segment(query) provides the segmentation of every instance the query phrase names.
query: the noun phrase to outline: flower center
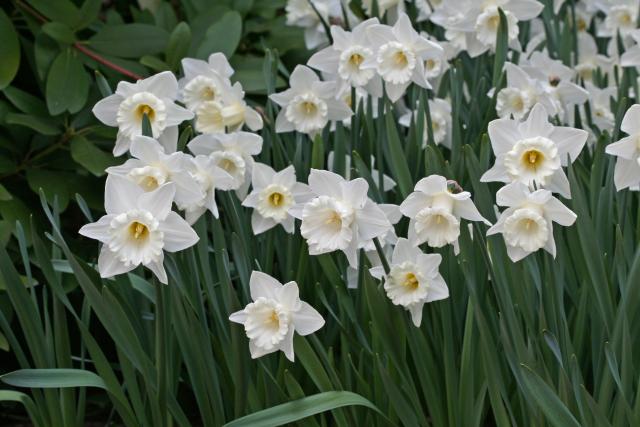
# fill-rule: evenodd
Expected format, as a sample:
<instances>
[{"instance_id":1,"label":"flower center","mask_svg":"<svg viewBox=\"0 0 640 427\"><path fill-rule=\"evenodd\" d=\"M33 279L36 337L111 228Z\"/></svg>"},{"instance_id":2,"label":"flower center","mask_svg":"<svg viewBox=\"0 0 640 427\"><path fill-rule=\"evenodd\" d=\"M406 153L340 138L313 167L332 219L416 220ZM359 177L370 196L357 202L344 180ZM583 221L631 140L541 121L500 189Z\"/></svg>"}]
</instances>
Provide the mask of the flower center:
<instances>
[{"instance_id":1,"label":"flower center","mask_svg":"<svg viewBox=\"0 0 640 427\"><path fill-rule=\"evenodd\" d=\"M525 166L531 169L536 170L544 160L544 156L539 150L534 149L524 152L522 159Z\"/></svg>"},{"instance_id":2,"label":"flower center","mask_svg":"<svg viewBox=\"0 0 640 427\"><path fill-rule=\"evenodd\" d=\"M410 272L405 275L405 279L403 283L402 282L403 286L409 289L414 290L418 288L419 284L419 282L415 274L411 272Z\"/></svg>"},{"instance_id":3,"label":"flower center","mask_svg":"<svg viewBox=\"0 0 640 427\"><path fill-rule=\"evenodd\" d=\"M337 211L333 211L325 222L325 224L329 225L333 225L337 228L341 228L342 226L342 219L340 215Z\"/></svg>"},{"instance_id":4,"label":"flower center","mask_svg":"<svg viewBox=\"0 0 640 427\"><path fill-rule=\"evenodd\" d=\"M267 321L266 322L267 326L274 329L274 330L278 330L280 326L280 320L277 311L273 309L270 316L267 317Z\"/></svg>"},{"instance_id":5,"label":"flower center","mask_svg":"<svg viewBox=\"0 0 640 427\"><path fill-rule=\"evenodd\" d=\"M398 51L393 55L393 59L396 65L400 67L406 67L408 64L408 59L404 52L402 51Z\"/></svg>"},{"instance_id":6,"label":"flower center","mask_svg":"<svg viewBox=\"0 0 640 427\"><path fill-rule=\"evenodd\" d=\"M349 58L349 62L354 65L354 66L359 68L359 67L364 60L364 57L361 55L357 53L353 53Z\"/></svg>"},{"instance_id":7,"label":"flower center","mask_svg":"<svg viewBox=\"0 0 640 427\"><path fill-rule=\"evenodd\" d=\"M140 186L142 186L145 190L150 191L155 190L159 185L158 181L155 177L151 176L147 176L140 182Z\"/></svg>"},{"instance_id":8,"label":"flower center","mask_svg":"<svg viewBox=\"0 0 640 427\"><path fill-rule=\"evenodd\" d=\"M208 100L209 101L214 99L215 97L215 92L212 87L208 86L207 85L202 91L201 95L204 100Z\"/></svg>"},{"instance_id":9,"label":"flower center","mask_svg":"<svg viewBox=\"0 0 640 427\"><path fill-rule=\"evenodd\" d=\"M269 197L268 199L270 204L275 207L279 207L284 201L284 195L278 192L273 192Z\"/></svg>"},{"instance_id":10,"label":"flower center","mask_svg":"<svg viewBox=\"0 0 640 427\"><path fill-rule=\"evenodd\" d=\"M497 30L499 26L500 22L500 16L498 15L492 15L487 21L487 27L493 30Z\"/></svg>"},{"instance_id":11,"label":"flower center","mask_svg":"<svg viewBox=\"0 0 640 427\"><path fill-rule=\"evenodd\" d=\"M577 21L577 27L579 31L585 31L587 27L587 24L585 20L581 18L578 18Z\"/></svg>"},{"instance_id":12,"label":"flower center","mask_svg":"<svg viewBox=\"0 0 640 427\"><path fill-rule=\"evenodd\" d=\"M142 120L145 114L146 114L149 120L153 120L155 113L154 109L150 106L146 104L141 104L137 107L136 111L137 119Z\"/></svg>"},{"instance_id":13,"label":"flower center","mask_svg":"<svg viewBox=\"0 0 640 427\"><path fill-rule=\"evenodd\" d=\"M302 104L302 108L304 112L307 116L311 116L315 114L317 110L317 106L313 102L307 101L303 101Z\"/></svg>"},{"instance_id":14,"label":"flower center","mask_svg":"<svg viewBox=\"0 0 640 427\"><path fill-rule=\"evenodd\" d=\"M229 159L224 159L220 162L219 166L226 171L230 173L233 173L236 169L236 163Z\"/></svg>"},{"instance_id":15,"label":"flower center","mask_svg":"<svg viewBox=\"0 0 640 427\"><path fill-rule=\"evenodd\" d=\"M129 229L129 233L131 237L135 240L140 241L144 240L148 237L149 233L148 227L145 224L135 221L130 224Z\"/></svg>"}]
</instances>

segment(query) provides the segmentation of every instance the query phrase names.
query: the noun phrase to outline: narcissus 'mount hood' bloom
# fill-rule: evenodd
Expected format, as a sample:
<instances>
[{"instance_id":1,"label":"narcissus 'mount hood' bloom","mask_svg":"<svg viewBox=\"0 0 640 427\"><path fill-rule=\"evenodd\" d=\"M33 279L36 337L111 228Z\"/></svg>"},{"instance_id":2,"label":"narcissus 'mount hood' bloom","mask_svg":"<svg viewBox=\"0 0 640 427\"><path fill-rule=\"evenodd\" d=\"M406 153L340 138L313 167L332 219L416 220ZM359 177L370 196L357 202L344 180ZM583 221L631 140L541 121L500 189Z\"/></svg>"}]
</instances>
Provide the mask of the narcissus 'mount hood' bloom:
<instances>
[{"instance_id":1,"label":"narcissus 'mount hood' bloom","mask_svg":"<svg viewBox=\"0 0 640 427\"><path fill-rule=\"evenodd\" d=\"M319 132L331 121L337 121L344 120L351 116L352 112L348 105L341 99L336 99L337 89L336 82L322 82L315 72L303 65L298 65L291 74L289 82L290 88L280 93L272 94L269 98L282 108L276 119L276 132L285 132L296 131L313 135Z\"/></svg>"},{"instance_id":2,"label":"narcissus 'mount hood' bloom","mask_svg":"<svg viewBox=\"0 0 640 427\"><path fill-rule=\"evenodd\" d=\"M84 226L78 231L81 235L98 240L103 243L98 262L98 267L101 277L105 278L128 272L141 265L150 269L162 283L167 283L167 276L163 265L164 251L171 252L179 251L194 245L199 239L195 232L181 216L171 210L175 192L174 183L167 183L150 192L145 192L140 186L118 175L109 175L105 189L105 206L106 214L96 222Z\"/></svg>"},{"instance_id":3,"label":"narcissus 'mount hood' bloom","mask_svg":"<svg viewBox=\"0 0 640 427\"><path fill-rule=\"evenodd\" d=\"M555 126L548 122L546 109L540 104L536 104L531 111L526 121L521 122L507 118L495 120L489 123L488 132L496 159L494 166L481 177L481 182L521 182L527 185L535 185L544 187L565 197L570 197L569 182L562 168L577 158L589 136L585 130L566 127Z\"/></svg>"},{"instance_id":4,"label":"narcissus 'mount hood' bloom","mask_svg":"<svg viewBox=\"0 0 640 427\"><path fill-rule=\"evenodd\" d=\"M614 181L617 191L627 188L637 190L640 185L640 104L635 104L629 108L622 121L620 129L624 132L628 134L628 136L606 147L606 153L617 157L614 175Z\"/></svg>"},{"instance_id":5,"label":"narcissus 'mount hood' bloom","mask_svg":"<svg viewBox=\"0 0 640 427\"><path fill-rule=\"evenodd\" d=\"M308 201L313 195L307 185L296 182L295 169L292 165L278 172L263 163L256 163L253 168L252 181L252 191L245 199L241 205L253 208L251 221L253 233L257 235L274 227L280 223L287 233L293 234L295 218L290 213L291 208L298 204Z\"/></svg>"},{"instance_id":6,"label":"narcissus 'mount hood' bloom","mask_svg":"<svg viewBox=\"0 0 640 427\"><path fill-rule=\"evenodd\" d=\"M118 127L118 134L113 151L114 156L119 156L128 151L134 136L142 135L142 123L143 117L146 113L150 123L153 137L157 139L165 132L170 131L177 134L176 126L185 120L193 119L193 113L186 109L175 104L178 94L178 83L173 73L166 71L133 83L121 81L118 85L115 93L99 101L92 110L95 116L105 125Z\"/></svg>"},{"instance_id":7,"label":"narcissus 'mount hood' bloom","mask_svg":"<svg viewBox=\"0 0 640 427\"><path fill-rule=\"evenodd\" d=\"M414 192L410 194L400 206L400 211L410 219L408 235L409 241L416 246L425 243L432 247L441 247L447 244L456 244L460 233L460 222L461 218L473 221L481 221L491 225L478 211L472 200L469 192L459 190L454 182L449 182L443 177L436 174L422 179L416 184Z\"/></svg>"},{"instance_id":8,"label":"narcissus 'mount hood' bloom","mask_svg":"<svg viewBox=\"0 0 640 427\"><path fill-rule=\"evenodd\" d=\"M401 238L397 242L392 255L389 274L385 274L381 265L370 269L371 274L378 279L384 277L384 288L387 295L395 305L400 305L410 312L414 325L419 327L421 323L424 304L430 302L448 298L449 291L445 282L438 270L442 257L438 254L424 254L420 249L413 246L407 239Z\"/></svg>"},{"instance_id":9,"label":"narcissus 'mount hood' bloom","mask_svg":"<svg viewBox=\"0 0 640 427\"><path fill-rule=\"evenodd\" d=\"M509 207L501 215L495 225L488 230L487 235L502 233L506 244L508 254L512 261L516 262L533 252L543 248L555 258L556 250L552 223L555 222L563 226L571 226L577 218L575 214L547 190L541 189L532 192L525 183L515 182L505 186L498 191L496 197L496 204Z\"/></svg>"},{"instance_id":10,"label":"narcissus 'mount hood' bloom","mask_svg":"<svg viewBox=\"0 0 640 427\"><path fill-rule=\"evenodd\" d=\"M249 349L253 359L281 350L290 361L294 362L293 336L295 332L303 336L316 332L324 325L324 319L313 307L299 298L298 284L292 281L283 285L278 281L265 273L254 271L250 279L250 291L253 302L248 304L244 309L232 314L229 318L232 322L243 324L246 334L249 339Z\"/></svg>"},{"instance_id":11,"label":"narcissus 'mount hood' bloom","mask_svg":"<svg viewBox=\"0 0 640 427\"><path fill-rule=\"evenodd\" d=\"M357 251L373 239L385 235L392 227L384 212L367 195L369 185L362 177L349 181L334 173L323 170L312 169L308 180L309 186L315 197L308 202L291 210L292 215L302 220L301 229L301 234L307 241L310 255L317 255L338 250L343 251L352 267L357 267Z\"/></svg>"}]
</instances>

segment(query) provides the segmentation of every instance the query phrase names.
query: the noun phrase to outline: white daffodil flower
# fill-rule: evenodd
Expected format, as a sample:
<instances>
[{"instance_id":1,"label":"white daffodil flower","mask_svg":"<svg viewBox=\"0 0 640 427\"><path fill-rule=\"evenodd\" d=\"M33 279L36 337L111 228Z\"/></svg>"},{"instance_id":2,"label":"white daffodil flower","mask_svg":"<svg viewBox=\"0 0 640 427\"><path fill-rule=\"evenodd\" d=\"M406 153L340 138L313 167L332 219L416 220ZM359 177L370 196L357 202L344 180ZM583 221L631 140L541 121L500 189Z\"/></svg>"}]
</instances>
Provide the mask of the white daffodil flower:
<instances>
[{"instance_id":1,"label":"white daffodil flower","mask_svg":"<svg viewBox=\"0 0 640 427\"><path fill-rule=\"evenodd\" d=\"M381 266L371 268L370 272L375 278L384 278L384 288L387 295L394 305L400 305L410 312L413 323L417 328L421 324L423 308L425 303L441 300L449 297L449 290L438 269L443 257L438 254L425 254L406 239L400 237L394 249L390 264L390 272L386 274Z\"/></svg>"},{"instance_id":2,"label":"white daffodil flower","mask_svg":"<svg viewBox=\"0 0 640 427\"><path fill-rule=\"evenodd\" d=\"M640 104L635 104L628 109L622 121L620 129L629 135L616 142L608 145L605 149L606 153L617 157L616 162L614 176L614 181L617 191L627 188L633 190L637 190L640 185Z\"/></svg>"},{"instance_id":3,"label":"white daffodil flower","mask_svg":"<svg viewBox=\"0 0 640 427\"><path fill-rule=\"evenodd\" d=\"M290 88L282 92L270 95L270 99L282 108L276 119L276 133L295 131L308 134L313 136L322 130L330 121L345 120L353 114L348 105L341 99L336 98L337 92L336 82L324 82L309 68L302 65L297 65L290 77Z\"/></svg>"},{"instance_id":4,"label":"white daffodil flower","mask_svg":"<svg viewBox=\"0 0 640 427\"><path fill-rule=\"evenodd\" d=\"M217 100L226 88L231 85L230 78L234 72L225 55L218 52L210 55L207 61L191 58L186 58L182 59L182 67L184 71L184 77L178 81L180 89L181 99L190 111L195 111L202 103Z\"/></svg>"},{"instance_id":5,"label":"white daffodil flower","mask_svg":"<svg viewBox=\"0 0 640 427\"><path fill-rule=\"evenodd\" d=\"M178 94L178 83L173 73L166 71L136 82L137 83L119 82L115 93L101 100L93 107L92 111L97 118L107 126L118 127L118 134L113 151L114 156L120 156L129 150L133 137L142 135L142 120L146 113L150 123L153 137L159 139L164 132L170 132L177 135L177 125L186 120L193 119L193 113L186 109L175 104Z\"/></svg>"},{"instance_id":6,"label":"white daffodil flower","mask_svg":"<svg viewBox=\"0 0 640 427\"><path fill-rule=\"evenodd\" d=\"M589 134L584 130L567 127L557 127L549 123L546 110L541 104L536 104L531 111L526 121L522 122L506 118L494 120L488 124L488 132L496 159L494 166L481 177L481 182L490 182L497 181L507 183L517 181L530 186L535 185L542 186L565 197L570 198L569 182L562 168L577 158L585 144Z\"/></svg>"},{"instance_id":7,"label":"white daffodil flower","mask_svg":"<svg viewBox=\"0 0 640 427\"><path fill-rule=\"evenodd\" d=\"M313 49L326 43L328 40L322 21L327 22L334 22L337 20L342 20L342 12L340 0L288 0L285 8L287 25L295 26L304 28L304 40L307 49ZM348 18L350 22L354 22L355 16L347 9Z\"/></svg>"},{"instance_id":8,"label":"white daffodil flower","mask_svg":"<svg viewBox=\"0 0 640 427\"><path fill-rule=\"evenodd\" d=\"M637 21L640 5L637 0L614 0L610 1L603 1L597 3L598 8L605 14L604 25L598 28L598 36L603 37L610 37L615 38L618 33L624 38L628 36L638 28Z\"/></svg>"},{"instance_id":9,"label":"white daffodil flower","mask_svg":"<svg viewBox=\"0 0 640 427\"><path fill-rule=\"evenodd\" d=\"M386 235L387 231L392 227L383 210L367 196L369 186L364 178L359 178L349 181L334 173L323 170L312 169L308 179L309 186L315 197L306 203L295 207L290 211L293 216L302 220L301 229L301 234L307 241L310 255L318 255L339 250L344 252L351 266L356 268L358 250L373 239Z\"/></svg>"},{"instance_id":10,"label":"white daffodil flower","mask_svg":"<svg viewBox=\"0 0 640 427\"><path fill-rule=\"evenodd\" d=\"M166 183L171 182L175 184L175 201L177 205L191 204L204 197L191 175L187 172L186 165L188 161L188 156L180 151L166 154L160 143L152 138L144 136L135 136L131 145L130 152L133 157L121 165L107 168L106 173L122 176L134 182L146 192L153 191Z\"/></svg>"},{"instance_id":11,"label":"white daffodil flower","mask_svg":"<svg viewBox=\"0 0 640 427\"><path fill-rule=\"evenodd\" d=\"M78 231L82 235L99 241L103 244L98 260L98 269L101 277L106 278L131 271L139 265L149 268L161 282L166 284L168 279L163 265L164 251L176 252L194 245L199 239L194 230L176 213L170 210L174 198L175 188L174 183L167 183L150 192L145 192L141 187L125 178L117 175L109 175L105 186L105 207L106 215L94 223L85 225Z\"/></svg>"},{"instance_id":12,"label":"white daffodil flower","mask_svg":"<svg viewBox=\"0 0 640 427\"><path fill-rule=\"evenodd\" d=\"M213 159L215 163L231 176L233 180L230 186L221 186L220 188L224 190L237 190L238 196L243 199L250 183L250 178L254 161L252 156L258 155L262 150L262 137L256 134L245 132L236 132L231 134L207 134L199 135L189 142L187 146L194 155L204 155L209 156Z\"/></svg>"},{"instance_id":13,"label":"white daffodil flower","mask_svg":"<svg viewBox=\"0 0 640 427\"><path fill-rule=\"evenodd\" d=\"M611 98L615 98L617 95L617 87L610 87L602 89L587 81L585 83L585 87L589 94L589 102L591 106L591 113L594 124L602 131L612 132L615 122L615 116L611 109Z\"/></svg>"},{"instance_id":14,"label":"white daffodil flower","mask_svg":"<svg viewBox=\"0 0 640 427\"><path fill-rule=\"evenodd\" d=\"M487 231L487 235L502 233L505 241L508 255L513 262L517 262L531 253L543 248L555 258L556 252L552 223L555 222L563 226L570 226L576 221L576 215L559 200L553 196L550 191L542 189L531 192L528 186L520 182L514 182L503 187L496 193L496 204L508 207L500 216L496 224Z\"/></svg>"},{"instance_id":15,"label":"white daffodil flower","mask_svg":"<svg viewBox=\"0 0 640 427\"><path fill-rule=\"evenodd\" d=\"M445 99L436 98L428 100L431 117L431 124L435 145L442 145L451 149L451 138L452 134L451 125L451 106L449 101ZM414 111L408 111L397 119L400 124L408 128L411 124L412 119L417 121L418 105ZM424 123L423 146L425 146L428 140L427 118L425 114Z\"/></svg>"},{"instance_id":16,"label":"white daffodil flower","mask_svg":"<svg viewBox=\"0 0 640 427\"><path fill-rule=\"evenodd\" d=\"M584 89L571 81L576 76L576 71L564 65L561 61L551 59L545 52L534 51L526 64L521 67L531 77L541 82L546 91L555 99L561 116L565 114L567 110L573 110L575 105L580 105L585 103L588 98L588 92Z\"/></svg>"},{"instance_id":17,"label":"white daffodil flower","mask_svg":"<svg viewBox=\"0 0 640 427\"><path fill-rule=\"evenodd\" d=\"M640 67L640 29L636 29L630 33L631 38L632 37L636 44L625 51L620 58L620 65L624 67Z\"/></svg>"},{"instance_id":18,"label":"white daffodil flower","mask_svg":"<svg viewBox=\"0 0 640 427\"><path fill-rule=\"evenodd\" d=\"M457 249L457 242L460 232L460 222L462 218L471 221L481 221L488 225L491 225L479 212L471 199L471 194L465 191L461 191L455 182L449 181L441 175L431 175L420 180L415 186L414 191L403 202L399 207L403 215L410 218L408 237L409 241L415 246L425 243L432 247L442 247L448 244L453 244Z\"/></svg>"},{"instance_id":19,"label":"white daffodil flower","mask_svg":"<svg viewBox=\"0 0 640 427\"><path fill-rule=\"evenodd\" d=\"M270 166L260 163L255 163L253 167L252 180L252 191L245 199L241 205L253 208L251 221L253 233L257 235L274 227L279 224L291 235L294 231L295 218L289 212L291 208L297 204L304 203L310 199L313 195L307 185L296 182L295 169L292 165L276 173Z\"/></svg>"},{"instance_id":20,"label":"white daffodil flower","mask_svg":"<svg viewBox=\"0 0 640 427\"><path fill-rule=\"evenodd\" d=\"M195 130L201 133L230 133L238 131L245 125L252 131L260 130L263 126L263 122L259 113L252 108L248 106L244 98L245 94L240 83L238 81L232 86L225 83L221 84L221 92L217 95L215 99L206 101L200 103L195 110L196 115Z\"/></svg>"},{"instance_id":21,"label":"white daffodil flower","mask_svg":"<svg viewBox=\"0 0 640 427\"><path fill-rule=\"evenodd\" d=\"M253 271L250 280L250 292L252 301L244 309L230 315L229 320L233 322L243 324L246 334L249 339L249 347L252 359L281 350L290 361L294 362L293 336L295 332L302 336L311 334L322 328L325 322L322 316L309 304L300 300L298 285L292 281L283 285L273 277L261 272Z\"/></svg>"},{"instance_id":22,"label":"white daffodil flower","mask_svg":"<svg viewBox=\"0 0 640 427\"><path fill-rule=\"evenodd\" d=\"M333 40L332 45L312 55L308 62L309 66L322 72L338 76L341 83L338 92L355 87L362 87L374 97L382 97L382 86L380 77L376 75L375 70L362 67L364 60L373 57L375 50L371 45L367 36L368 28L379 23L377 17L361 22L349 32L335 25L330 28Z\"/></svg>"},{"instance_id":23,"label":"white daffodil flower","mask_svg":"<svg viewBox=\"0 0 640 427\"><path fill-rule=\"evenodd\" d=\"M442 55L444 49L436 43L428 40L416 32L406 14L401 13L399 19L393 27L378 24L369 26L367 31L370 42L373 46L377 46L377 50L374 56L365 59L361 67L365 69L375 69L385 82L387 96L394 102L402 97L410 83L413 82L424 88L432 88L425 76L424 64L428 59Z\"/></svg>"},{"instance_id":24,"label":"white daffodil flower","mask_svg":"<svg viewBox=\"0 0 640 427\"><path fill-rule=\"evenodd\" d=\"M181 203L177 203L178 208L185 211L185 218L189 224L194 224L208 209L218 219L219 214L215 197L215 191L218 189L225 189L233 186L233 177L219 166L211 156L199 155L193 157L187 157L186 169L196 184L195 188L199 190L202 195L199 199Z\"/></svg>"},{"instance_id":25,"label":"white daffodil flower","mask_svg":"<svg viewBox=\"0 0 640 427\"><path fill-rule=\"evenodd\" d=\"M507 86L499 91L496 100L496 112L499 117L512 117L519 120L527 116L533 106L537 103L543 104L549 114L554 115L557 113L557 103L552 97L544 88L541 82L531 77L520 67L511 63L505 63L504 67L506 74L507 82ZM489 95L493 95L493 88Z\"/></svg>"},{"instance_id":26,"label":"white daffodil flower","mask_svg":"<svg viewBox=\"0 0 640 427\"><path fill-rule=\"evenodd\" d=\"M543 8L543 4L534 0L448 0L435 10L431 17L431 21L445 28L445 37L461 48L466 50L471 57L476 57L489 50L495 50L500 21L499 9L502 9L508 23L508 41L511 47L519 47L517 38L519 33L518 22L523 21L528 21L539 15Z\"/></svg>"},{"instance_id":27,"label":"white daffodil flower","mask_svg":"<svg viewBox=\"0 0 640 427\"><path fill-rule=\"evenodd\" d=\"M592 81L595 72L599 67L603 75L610 73L613 67L613 59L598 53L597 45L593 36L585 31L578 33L578 62L574 67L579 77L585 81ZM621 65L627 67L624 55L621 59ZM633 49L631 47L625 54ZM629 60L629 55L625 58ZM640 65L640 60L637 64Z\"/></svg>"}]
</instances>

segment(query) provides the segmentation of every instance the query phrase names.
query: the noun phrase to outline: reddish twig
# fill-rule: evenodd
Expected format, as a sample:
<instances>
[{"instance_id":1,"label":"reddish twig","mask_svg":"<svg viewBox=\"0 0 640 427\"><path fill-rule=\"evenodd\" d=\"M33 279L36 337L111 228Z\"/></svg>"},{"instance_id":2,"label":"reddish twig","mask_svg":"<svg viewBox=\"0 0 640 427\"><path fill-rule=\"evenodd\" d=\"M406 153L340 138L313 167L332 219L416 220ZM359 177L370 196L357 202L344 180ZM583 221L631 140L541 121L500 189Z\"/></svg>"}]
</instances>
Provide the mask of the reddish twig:
<instances>
[{"instance_id":1,"label":"reddish twig","mask_svg":"<svg viewBox=\"0 0 640 427\"><path fill-rule=\"evenodd\" d=\"M102 64L107 67L122 74L135 80L143 79L143 77L120 66L112 62L92 51L86 47L79 42L77 42L72 46L87 56Z\"/></svg>"},{"instance_id":2,"label":"reddish twig","mask_svg":"<svg viewBox=\"0 0 640 427\"><path fill-rule=\"evenodd\" d=\"M74 48L88 57L107 67L128 77L134 80L142 79L143 77L116 64L99 55L81 44L81 42L75 42L73 45ZM50 21L31 7L20 0L16 0L16 4L36 19L42 23L46 23Z\"/></svg>"}]
</instances>

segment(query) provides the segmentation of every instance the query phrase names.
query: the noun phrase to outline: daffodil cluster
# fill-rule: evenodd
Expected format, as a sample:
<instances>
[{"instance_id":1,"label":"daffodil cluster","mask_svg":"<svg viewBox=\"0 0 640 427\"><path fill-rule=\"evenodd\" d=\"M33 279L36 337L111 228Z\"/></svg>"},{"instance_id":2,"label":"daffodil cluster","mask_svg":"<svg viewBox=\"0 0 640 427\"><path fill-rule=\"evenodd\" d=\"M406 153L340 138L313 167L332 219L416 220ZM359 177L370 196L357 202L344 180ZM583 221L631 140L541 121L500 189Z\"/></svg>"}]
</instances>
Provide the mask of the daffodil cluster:
<instances>
[{"instance_id":1,"label":"daffodil cluster","mask_svg":"<svg viewBox=\"0 0 640 427\"><path fill-rule=\"evenodd\" d=\"M121 165L109 168L105 192L105 217L80 229L80 234L103 242L97 266L102 277L110 277L145 265L165 284L169 280L163 266L164 253L184 250L199 240L191 226L208 211L218 219L217 192L227 192L251 212L251 224L254 236L279 228L302 237L311 256L342 252L348 264L348 278L369 262L372 275L381 280L391 302L408 310L415 325L420 327L424 303L447 298L449 291L438 269L448 244L457 256L462 226L491 235L501 233L510 258L515 262L543 248L555 258L554 223L568 228L577 217L564 203L572 197L566 170L600 134L615 132L616 118L609 101L618 94L612 82L619 80L620 68L640 66L640 32L637 28L638 1L579 1L575 9L579 51L571 68L544 49L546 34L538 18L544 5L536 0L487 0L415 1L417 19L438 27L439 38L415 30L402 0L374 2L379 16L361 20L339 1L289 0L286 11L289 24L304 27L307 47L318 48L304 65L297 65L289 76L289 88L267 97L276 113L270 129L278 133L297 132L300 145L319 140L338 126L348 128L356 105L365 106L372 115L392 115L402 130L420 122L421 151L429 144L453 150L453 101L439 95L453 60L462 55L472 58L496 52L499 29L506 23L506 38L510 51L497 87L471 95L465 86L458 89L465 103L473 104L475 96L488 96L494 100L485 125L495 161L476 184L497 182L504 185L496 193L496 211L480 213L471 197L452 176L418 176L400 204L376 203L370 183L381 193L398 192L396 181L381 172L383 159L366 158L371 176L351 178L352 155L345 155L343 172L311 168L302 175L291 165L276 171L262 153L263 109L252 107L225 56L216 52L206 60L184 58L181 79L167 71L134 83L120 82L114 94L99 101L92 110L101 123L118 128L113 155L130 155ZM325 322L317 311L300 299L296 282L282 283L264 273L254 272L250 281L252 302L229 318L244 325L253 358L280 350L293 361L293 333L304 335L317 331ZM615 187L637 189L640 183L640 104L627 110L618 129L628 135L605 148L607 153L616 156ZM179 125L188 120L198 135L184 143L187 151L178 149ZM587 28L596 26L596 35L607 41L608 54L604 54ZM339 154L330 152L326 169L333 169ZM395 226L404 217L406 234L399 237ZM521 22L528 22L530 36L520 37ZM373 14L373 2L363 1L365 13ZM416 98L414 89L428 95ZM143 132L148 119L150 131ZM620 43L627 49L619 54Z\"/></svg>"}]
</instances>

